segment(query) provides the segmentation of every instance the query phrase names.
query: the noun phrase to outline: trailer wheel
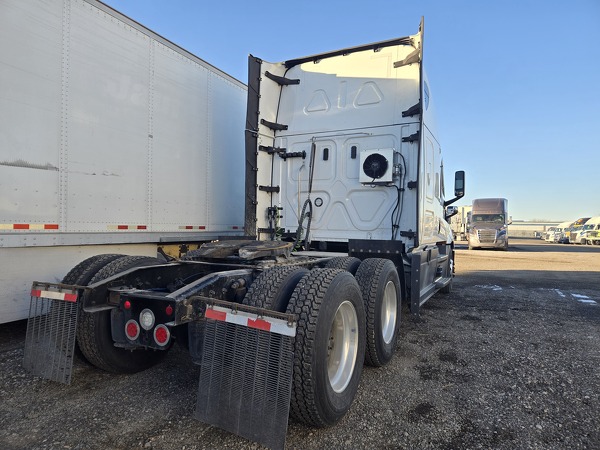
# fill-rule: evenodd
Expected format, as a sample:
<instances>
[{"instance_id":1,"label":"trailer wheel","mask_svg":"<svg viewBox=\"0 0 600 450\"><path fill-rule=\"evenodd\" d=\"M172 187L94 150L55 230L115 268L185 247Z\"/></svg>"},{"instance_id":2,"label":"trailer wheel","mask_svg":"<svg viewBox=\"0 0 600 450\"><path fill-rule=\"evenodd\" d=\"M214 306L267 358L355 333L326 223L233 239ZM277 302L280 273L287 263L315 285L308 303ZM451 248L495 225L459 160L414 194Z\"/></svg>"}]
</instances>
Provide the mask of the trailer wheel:
<instances>
[{"instance_id":1,"label":"trailer wheel","mask_svg":"<svg viewBox=\"0 0 600 450\"><path fill-rule=\"evenodd\" d=\"M310 271L306 268L295 266L276 266L261 273L251 285L242 302L247 305L285 313L290 297L296 286L302 277Z\"/></svg>"},{"instance_id":2,"label":"trailer wheel","mask_svg":"<svg viewBox=\"0 0 600 450\"><path fill-rule=\"evenodd\" d=\"M356 274L356 278L361 289L366 313L366 352L365 363L371 366L379 367L388 363L396 350L401 316L401 292L399 276L394 264L391 260L379 258L369 258L362 262Z\"/></svg>"},{"instance_id":3,"label":"trailer wheel","mask_svg":"<svg viewBox=\"0 0 600 450\"><path fill-rule=\"evenodd\" d=\"M355 275L361 263L361 260L355 257L337 257L328 261L324 267L327 268L341 269L349 272L353 275Z\"/></svg>"},{"instance_id":4,"label":"trailer wheel","mask_svg":"<svg viewBox=\"0 0 600 450\"><path fill-rule=\"evenodd\" d=\"M81 310L76 335L82 353L89 362L99 368L109 372L118 373L135 373L153 366L165 357L167 351L141 350L132 351L114 346L111 331L111 310L89 313ZM141 266L158 264L161 262L156 258L141 256L123 256L107 263L89 280L89 284L95 283L125 270Z\"/></svg>"},{"instance_id":5,"label":"trailer wheel","mask_svg":"<svg viewBox=\"0 0 600 450\"><path fill-rule=\"evenodd\" d=\"M345 415L354 400L362 371L365 348L364 330L365 326L365 314L360 289L354 277L349 272L333 269L317 268L305 275L298 284L291 297L288 305L287 312L295 315L297 320L297 330L294 346L293 378L290 411L291 417L310 426L322 427L334 424Z\"/></svg>"},{"instance_id":6,"label":"trailer wheel","mask_svg":"<svg viewBox=\"0 0 600 450\"><path fill-rule=\"evenodd\" d=\"M83 286L87 285L94 275L103 267L110 262L126 255L118 254L102 254L90 257L79 263L69 271L61 281L63 284L78 285ZM76 341L75 350L75 354L80 358L86 361L88 361L79 347L78 341Z\"/></svg>"},{"instance_id":7,"label":"trailer wheel","mask_svg":"<svg viewBox=\"0 0 600 450\"><path fill-rule=\"evenodd\" d=\"M66 274L61 283L67 284L84 286L87 285L94 275L107 264L126 255L119 254L102 254L100 255L96 255L86 259L78 264Z\"/></svg>"}]
</instances>

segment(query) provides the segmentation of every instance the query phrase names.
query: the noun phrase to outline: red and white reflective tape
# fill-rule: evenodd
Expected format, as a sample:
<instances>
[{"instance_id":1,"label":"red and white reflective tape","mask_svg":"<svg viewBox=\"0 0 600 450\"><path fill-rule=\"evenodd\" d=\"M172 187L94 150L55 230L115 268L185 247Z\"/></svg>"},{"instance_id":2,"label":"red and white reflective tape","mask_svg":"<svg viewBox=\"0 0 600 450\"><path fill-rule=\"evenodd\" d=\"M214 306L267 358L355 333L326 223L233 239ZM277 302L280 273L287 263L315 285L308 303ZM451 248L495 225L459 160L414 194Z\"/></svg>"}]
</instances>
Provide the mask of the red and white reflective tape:
<instances>
[{"instance_id":1,"label":"red and white reflective tape","mask_svg":"<svg viewBox=\"0 0 600 450\"><path fill-rule=\"evenodd\" d=\"M107 228L109 230L145 230L147 229L147 225L108 225Z\"/></svg>"},{"instance_id":2,"label":"red and white reflective tape","mask_svg":"<svg viewBox=\"0 0 600 450\"><path fill-rule=\"evenodd\" d=\"M247 327L266 331L282 335L294 337L296 333L296 323L290 323L286 320L269 317L259 317L255 314L239 311L234 312L230 309L217 306L213 306L206 309L205 318L235 324Z\"/></svg>"},{"instance_id":3,"label":"red and white reflective tape","mask_svg":"<svg viewBox=\"0 0 600 450\"><path fill-rule=\"evenodd\" d=\"M206 226L202 225L183 225L178 227L181 230L206 230ZM243 228L242 226L228 226L227 228L234 230L239 230Z\"/></svg>"},{"instance_id":4,"label":"red and white reflective tape","mask_svg":"<svg viewBox=\"0 0 600 450\"><path fill-rule=\"evenodd\" d=\"M11 224L0 224L0 230L59 230L59 224L36 224L16 223Z\"/></svg>"},{"instance_id":5,"label":"red and white reflective tape","mask_svg":"<svg viewBox=\"0 0 600 450\"><path fill-rule=\"evenodd\" d=\"M31 294L32 297L46 298L50 299L61 300L69 302L77 302L77 293L67 292L53 291L34 289L32 289Z\"/></svg>"}]
</instances>

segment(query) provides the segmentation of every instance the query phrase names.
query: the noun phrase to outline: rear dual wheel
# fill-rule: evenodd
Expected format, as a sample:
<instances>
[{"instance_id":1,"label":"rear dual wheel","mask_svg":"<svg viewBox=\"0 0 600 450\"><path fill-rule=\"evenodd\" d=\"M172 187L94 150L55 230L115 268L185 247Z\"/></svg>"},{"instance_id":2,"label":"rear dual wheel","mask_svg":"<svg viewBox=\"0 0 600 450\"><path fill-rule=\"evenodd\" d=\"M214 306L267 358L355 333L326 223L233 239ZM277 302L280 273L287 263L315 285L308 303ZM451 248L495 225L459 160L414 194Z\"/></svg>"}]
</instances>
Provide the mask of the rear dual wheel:
<instances>
[{"instance_id":1,"label":"rear dual wheel","mask_svg":"<svg viewBox=\"0 0 600 450\"><path fill-rule=\"evenodd\" d=\"M379 367L388 363L396 350L401 316L401 287L399 277L394 264L390 259L370 258L362 262L356 274L356 279L361 290L366 314L366 350L365 363L372 366Z\"/></svg>"},{"instance_id":2,"label":"rear dual wheel","mask_svg":"<svg viewBox=\"0 0 600 450\"><path fill-rule=\"evenodd\" d=\"M297 420L309 425L321 427L334 424L345 414L350 407L356 394L364 360L365 342L364 338L365 316L360 290L356 281L350 272L328 268L309 270L304 268L284 266L267 269L254 281L243 301L247 305L277 311L284 310L296 317L297 329L294 345L293 377L290 410L290 415Z\"/></svg>"},{"instance_id":3,"label":"rear dual wheel","mask_svg":"<svg viewBox=\"0 0 600 450\"><path fill-rule=\"evenodd\" d=\"M330 260L326 263L325 268L331 268L344 270L349 272L353 275L355 275L361 263L361 260L355 257L337 257Z\"/></svg>"},{"instance_id":4,"label":"rear dual wheel","mask_svg":"<svg viewBox=\"0 0 600 450\"><path fill-rule=\"evenodd\" d=\"M295 348L290 413L293 418L306 424L319 427L332 425L342 418L351 406L357 391L364 361L365 343L364 331L366 319L360 289L354 277L347 271L323 268L314 269L300 280L290 299L287 312L295 315L297 320L297 331L294 344Z\"/></svg>"},{"instance_id":5,"label":"rear dual wheel","mask_svg":"<svg viewBox=\"0 0 600 450\"><path fill-rule=\"evenodd\" d=\"M76 334L79 349L87 361L99 368L109 372L118 373L135 373L153 366L164 358L167 352L140 349L132 351L114 346L111 329L111 310L90 313L80 310ZM138 256L129 256L113 254L106 254L91 257L78 264L63 279L64 284L89 285L131 268L161 263L157 258Z\"/></svg>"},{"instance_id":6,"label":"rear dual wheel","mask_svg":"<svg viewBox=\"0 0 600 450\"><path fill-rule=\"evenodd\" d=\"M290 297L296 286L302 277L310 271L306 268L295 266L276 266L261 273L251 285L242 302L244 304L269 310L281 312L285 312L287 308Z\"/></svg>"}]
</instances>

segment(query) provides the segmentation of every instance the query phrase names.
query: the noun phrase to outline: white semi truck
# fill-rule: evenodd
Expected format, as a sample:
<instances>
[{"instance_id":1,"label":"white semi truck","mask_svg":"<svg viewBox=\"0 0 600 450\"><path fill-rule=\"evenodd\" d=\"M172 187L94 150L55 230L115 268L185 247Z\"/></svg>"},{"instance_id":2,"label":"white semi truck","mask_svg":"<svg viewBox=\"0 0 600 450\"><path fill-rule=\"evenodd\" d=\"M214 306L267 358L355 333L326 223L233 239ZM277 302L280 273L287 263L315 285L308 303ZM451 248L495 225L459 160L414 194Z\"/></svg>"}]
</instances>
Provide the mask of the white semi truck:
<instances>
[{"instance_id":1,"label":"white semi truck","mask_svg":"<svg viewBox=\"0 0 600 450\"><path fill-rule=\"evenodd\" d=\"M82 259L101 253L112 253L157 256L157 249L178 257L182 249L222 236L243 234L244 216L244 138L240 131L244 126L247 90L244 84L110 8L95 0L61 0L41 2L2 0L0 10L0 323L27 318L32 273L39 279L60 281L66 272Z\"/></svg>"},{"instance_id":2,"label":"white semi truck","mask_svg":"<svg viewBox=\"0 0 600 450\"><path fill-rule=\"evenodd\" d=\"M273 64L250 55L245 136L245 239L218 239L169 262L143 256L100 254L86 259L66 274L62 283L34 282L25 347L24 366L36 375L69 384L76 344L84 358L99 368L118 373L137 372L159 362L175 342L188 348L194 362L200 365L196 418L274 448L283 448L289 415L304 423L320 427L337 423L352 405L364 365L383 366L390 361L397 346L403 301L416 316L422 304L438 291L450 292L454 265L452 233L446 218L446 207L464 195L464 172L456 172L454 198L446 201L442 157L433 114L435 103L423 67L423 22L418 34Z\"/></svg>"},{"instance_id":3,"label":"white semi truck","mask_svg":"<svg viewBox=\"0 0 600 450\"><path fill-rule=\"evenodd\" d=\"M468 245L469 249L482 248L498 248L504 250L508 250L508 225L510 225L511 221L508 215L508 200L503 198L484 198L473 200L468 230Z\"/></svg>"}]
</instances>

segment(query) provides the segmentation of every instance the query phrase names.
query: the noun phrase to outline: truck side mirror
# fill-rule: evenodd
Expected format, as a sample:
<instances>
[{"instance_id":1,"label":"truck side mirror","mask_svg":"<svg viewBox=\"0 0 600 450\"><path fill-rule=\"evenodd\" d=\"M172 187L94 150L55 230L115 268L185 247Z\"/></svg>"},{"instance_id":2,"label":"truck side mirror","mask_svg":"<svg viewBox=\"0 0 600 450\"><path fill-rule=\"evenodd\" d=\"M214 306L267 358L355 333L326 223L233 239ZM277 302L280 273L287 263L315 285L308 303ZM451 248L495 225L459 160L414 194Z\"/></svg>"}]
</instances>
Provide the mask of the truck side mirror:
<instances>
[{"instance_id":1,"label":"truck side mirror","mask_svg":"<svg viewBox=\"0 0 600 450\"><path fill-rule=\"evenodd\" d=\"M455 192L454 194L455 196L452 200L445 201L443 206L446 207L450 205L458 200L464 196L465 172L463 171L456 171L455 174L455 183L454 181L455 189L454 187Z\"/></svg>"},{"instance_id":2,"label":"truck side mirror","mask_svg":"<svg viewBox=\"0 0 600 450\"><path fill-rule=\"evenodd\" d=\"M455 197L460 198L462 198L464 195L465 171L458 171L456 172L455 173L455 181L454 183Z\"/></svg>"}]
</instances>

